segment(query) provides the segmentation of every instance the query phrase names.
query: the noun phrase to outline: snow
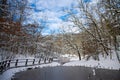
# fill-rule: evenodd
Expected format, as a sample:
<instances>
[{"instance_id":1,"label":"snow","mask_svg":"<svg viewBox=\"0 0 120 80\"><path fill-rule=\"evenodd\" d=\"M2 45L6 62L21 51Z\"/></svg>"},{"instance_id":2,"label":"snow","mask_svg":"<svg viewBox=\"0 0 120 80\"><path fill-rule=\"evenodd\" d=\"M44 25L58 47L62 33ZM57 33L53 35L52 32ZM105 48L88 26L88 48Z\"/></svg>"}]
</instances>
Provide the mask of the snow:
<instances>
[{"instance_id":1,"label":"snow","mask_svg":"<svg viewBox=\"0 0 120 80\"><path fill-rule=\"evenodd\" d=\"M95 69L92 70L94 77L96 75L95 70Z\"/></svg>"},{"instance_id":2,"label":"snow","mask_svg":"<svg viewBox=\"0 0 120 80\"><path fill-rule=\"evenodd\" d=\"M18 54L20 55L16 55L14 59L27 59L25 58L30 59L34 59L35 57L31 55L26 54L28 55L22 55Z\"/></svg>"},{"instance_id":3,"label":"snow","mask_svg":"<svg viewBox=\"0 0 120 80\"><path fill-rule=\"evenodd\" d=\"M18 72L27 70L27 68L33 68L37 67L41 68L46 67L50 67L59 66L60 64L56 62L51 62L53 63L39 65L35 66L23 67L17 68L13 68L8 70L1 74L0 75L0 80L11 80L12 76L16 73Z\"/></svg>"},{"instance_id":4,"label":"snow","mask_svg":"<svg viewBox=\"0 0 120 80\"><path fill-rule=\"evenodd\" d=\"M11 78L15 73L26 70L28 67L22 67L20 68L16 68L10 69L6 71L0 75L0 80L11 80Z\"/></svg>"},{"instance_id":5,"label":"snow","mask_svg":"<svg viewBox=\"0 0 120 80\"><path fill-rule=\"evenodd\" d=\"M78 61L80 59L77 57L73 57L69 59L71 60L69 61Z\"/></svg>"},{"instance_id":6,"label":"snow","mask_svg":"<svg viewBox=\"0 0 120 80\"><path fill-rule=\"evenodd\" d=\"M119 70L120 69L120 65L119 61L118 61L115 53L113 51L112 58L111 60L110 57L111 56L102 57L104 56L100 54L99 56L100 60L99 61L95 60L94 61L91 57L91 59L87 61L88 60L82 59L80 62L77 57L72 58L71 57L70 62L64 64L63 66L79 66L92 67L98 68L107 69Z\"/></svg>"},{"instance_id":7,"label":"snow","mask_svg":"<svg viewBox=\"0 0 120 80\"><path fill-rule=\"evenodd\" d=\"M71 54L73 55L69 54L65 54L60 56L66 58L70 59L70 61L75 61L80 59L76 56L78 55L75 55Z\"/></svg>"},{"instance_id":8,"label":"snow","mask_svg":"<svg viewBox=\"0 0 120 80\"><path fill-rule=\"evenodd\" d=\"M74 55L67 55L69 54L63 55L61 56L65 58L66 57L70 59L69 62L68 62L62 65L65 66L82 66L89 67L93 67L93 75L96 75L94 67L95 68L109 69L116 70L120 70L120 64L118 60L117 59L115 52L113 50L112 54L112 58L111 60L110 56L103 57L103 55L101 54L99 54L99 59L100 59L99 61L95 60L94 61L91 57L90 60L86 61L88 60L82 59L80 62L79 59L76 55L72 56ZM14 74L18 72L27 70L27 68L32 68L41 67L39 68L47 67L60 66L60 63L55 62L51 62L53 63L39 65L26 67L13 68L6 71L2 74L0 74L0 80L11 80L11 78ZM24 63L20 63L17 65L24 65ZM23 56L18 56L20 57L18 58L21 59L21 57L22 57L23 60ZM29 59L33 59L33 57L29 57ZM28 63L28 65L32 64L33 63ZM10 65L12 66L12 65L14 66L15 64ZM39 61L35 62L35 65L37 62ZM120 51L117 52L120 53Z\"/></svg>"},{"instance_id":9,"label":"snow","mask_svg":"<svg viewBox=\"0 0 120 80\"><path fill-rule=\"evenodd\" d=\"M112 69L119 70L120 69L120 65L118 61L110 61L104 60L106 61L100 61L90 60L88 61L82 60L80 61L75 61L66 63L62 66L79 66L92 67L99 68L108 69Z\"/></svg>"}]
</instances>

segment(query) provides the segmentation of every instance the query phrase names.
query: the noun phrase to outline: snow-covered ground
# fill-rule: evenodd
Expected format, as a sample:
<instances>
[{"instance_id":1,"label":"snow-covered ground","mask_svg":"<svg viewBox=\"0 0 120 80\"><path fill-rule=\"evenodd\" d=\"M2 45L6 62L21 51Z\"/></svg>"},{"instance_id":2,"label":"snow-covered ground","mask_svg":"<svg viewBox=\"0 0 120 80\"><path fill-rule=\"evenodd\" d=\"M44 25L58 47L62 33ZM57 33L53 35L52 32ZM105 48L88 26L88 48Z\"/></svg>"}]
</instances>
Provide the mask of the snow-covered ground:
<instances>
[{"instance_id":1,"label":"snow-covered ground","mask_svg":"<svg viewBox=\"0 0 120 80\"><path fill-rule=\"evenodd\" d=\"M111 60L110 56L102 57L104 56L100 54L99 57L100 60L99 61L93 60L91 57L90 60L86 61L85 59L82 59L80 62L79 59L77 56L73 55L67 55L67 54L62 56L62 57L70 59L68 60L70 61L62 65L65 66L81 66L90 67L99 68L108 69L119 70L120 68L120 64L117 59L116 54L114 52L113 50L112 58ZM6 71L2 74L0 74L0 80L11 80L11 77L17 72L24 71L28 68L32 68L31 67L33 68L38 67L42 68L43 67L49 67L56 66L60 66L60 63L55 62L51 62L53 63L39 65L35 66L26 67L16 68L10 69ZM23 56L19 56L19 59L23 59ZM32 59L35 57L28 57L26 58ZM120 54L120 50L118 53Z\"/></svg>"},{"instance_id":2,"label":"snow-covered ground","mask_svg":"<svg viewBox=\"0 0 120 80\"><path fill-rule=\"evenodd\" d=\"M95 60L94 61L91 57L91 59L87 61L86 59L82 59L80 62L78 59L78 57L72 57L70 58L70 62L64 64L63 66L79 66L92 67L99 68L108 69L119 70L120 68L120 64L117 58L115 53L113 54L112 55L112 59L110 59L110 56L103 57L103 55L99 55L99 59L101 59L99 61ZM118 52L119 54L120 52L120 51Z\"/></svg>"},{"instance_id":3,"label":"snow-covered ground","mask_svg":"<svg viewBox=\"0 0 120 80\"><path fill-rule=\"evenodd\" d=\"M102 61L88 60L90 61L82 60L80 61L72 61L64 64L63 66L79 66L92 67L99 68L108 69L112 69L119 70L120 69L120 65L118 61L106 60Z\"/></svg>"},{"instance_id":4,"label":"snow-covered ground","mask_svg":"<svg viewBox=\"0 0 120 80\"><path fill-rule=\"evenodd\" d=\"M27 59L25 58L30 59L34 59L35 58L34 55L27 55L29 54L25 55L19 55L21 54L17 55L16 55L14 59Z\"/></svg>"},{"instance_id":5,"label":"snow-covered ground","mask_svg":"<svg viewBox=\"0 0 120 80\"><path fill-rule=\"evenodd\" d=\"M27 68L33 68L40 67L38 68L48 67L59 66L60 64L56 62L51 62L53 63L39 65L35 66L23 67L10 69L1 74L0 75L0 80L11 80L12 76L16 73L18 72L27 70Z\"/></svg>"}]
</instances>

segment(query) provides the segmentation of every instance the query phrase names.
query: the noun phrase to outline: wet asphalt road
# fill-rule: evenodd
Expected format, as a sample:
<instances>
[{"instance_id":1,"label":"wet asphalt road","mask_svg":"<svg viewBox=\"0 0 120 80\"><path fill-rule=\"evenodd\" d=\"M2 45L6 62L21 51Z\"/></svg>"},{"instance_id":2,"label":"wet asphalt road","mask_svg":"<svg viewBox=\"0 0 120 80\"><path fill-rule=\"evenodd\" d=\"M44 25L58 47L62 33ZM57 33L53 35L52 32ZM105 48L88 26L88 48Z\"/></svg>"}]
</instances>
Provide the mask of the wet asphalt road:
<instances>
[{"instance_id":1,"label":"wet asphalt road","mask_svg":"<svg viewBox=\"0 0 120 80\"><path fill-rule=\"evenodd\" d=\"M81 67L75 66L77 67L70 67L61 66L57 67L50 67L35 69L30 70L17 73L13 76L16 78L12 80L120 80L120 71L116 70L99 69L90 68L86 67Z\"/></svg>"}]
</instances>

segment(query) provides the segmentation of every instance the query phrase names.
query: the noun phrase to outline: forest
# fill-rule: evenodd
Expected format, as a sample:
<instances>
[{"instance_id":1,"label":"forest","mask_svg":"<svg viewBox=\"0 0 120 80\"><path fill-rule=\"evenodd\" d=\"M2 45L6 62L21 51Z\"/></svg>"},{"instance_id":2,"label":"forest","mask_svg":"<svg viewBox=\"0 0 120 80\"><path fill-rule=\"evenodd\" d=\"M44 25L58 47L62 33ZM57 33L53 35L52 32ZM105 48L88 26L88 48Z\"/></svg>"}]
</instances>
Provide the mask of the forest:
<instances>
[{"instance_id":1,"label":"forest","mask_svg":"<svg viewBox=\"0 0 120 80\"><path fill-rule=\"evenodd\" d=\"M29 54L30 55L39 55L43 54L46 56L53 56L56 54L74 54L78 56L80 61L82 58L86 58L87 60L91 57L92 57L96 60L100 60L99 59L98 55L101 54L105 57L105 56L110 55L112 59L113 50L117 56L118 61L120 62L120 53L117 51L120 51L120 1L118 0L99 0L99 2L95 5L91 5L91 4L86 2L86 3L82 0L78 0L78 5L72 9L77 10L78 13L74 14L73 14L72 10L66 9L68 10L64 10L64 12L70 14L68 21L72 23L72 27L69 26L68 27L70 31L74 26L78 29L78 33L70 32L66 31L64 28L65 24L61 29L60 27L60 32L56 34L54 32L49 34L50 35L43 35L42 32L44 31L45 27L44 23L42 21L40 22L27 23L28 19L28 16L31 15L28 11L34 9L30 7L27 0L0 0L0 52L1 60L14 58L14 56L18 54L25 55Z\"/></svg>"}]
</instances>

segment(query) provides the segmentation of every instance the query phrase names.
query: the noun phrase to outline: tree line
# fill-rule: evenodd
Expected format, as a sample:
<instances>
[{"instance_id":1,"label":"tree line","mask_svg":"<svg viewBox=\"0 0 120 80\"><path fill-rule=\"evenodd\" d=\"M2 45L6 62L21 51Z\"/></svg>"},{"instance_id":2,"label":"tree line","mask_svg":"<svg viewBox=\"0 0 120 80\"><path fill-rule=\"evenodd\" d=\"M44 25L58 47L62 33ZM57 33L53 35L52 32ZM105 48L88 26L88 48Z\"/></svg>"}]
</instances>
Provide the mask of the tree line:
<instances>
[{"instance_id":1,"label":"tree line","mask_svg":"<svg viewBox=\"0 0 120 80\"><path fill-rule=\"evenodd\" d=\"M89 2L84 2L84 0L78 0L78 5L75 7L73 7L73 10L77 10L79 12L75 14L70 10L65 11L71 15L68 19L69 22L73 23L73 27L75 27L78 29L79 33L71 33L73 32L67 33L63 28L59 34L54 34L43 36L42 33L43 29L45 28L42 22L41 23L36 22L29 24L23 24L27 19L27 15L31 15L26 11L33 9L29 7L26 0L18 1L20 0L1 0L0 3L0 45L1 55L3 59L6 58L10 58L15 54L36 54L38 55L42 53L47 56L53 56L54 54L67 53L72 54L76 54L79 56L79 60L86 57L86 55L88 60L91 56L92 57L97 60L99 60L99 56L100 52L104 56L110 55L112 59L113 50L114 50L116 54L119 61L120 61L119 55L120 55L118 52L120 44L120 37L119 39L120 33L120 1L118 0L98 0L100 1L93 5Z\"/></svg>"},{"instance_id":2,"label":"tree line","mask_svg":"<svg viewBox=\"0 0 120 80\"><path fill-rule=\"evenodd\" d=\"M42 47L42 45L37 43L43 42L42 41L44 37L43 38L42 34L41 34L44 27L44 25L43 24L39 22L39 23L34 21L33 23L28 23L24 24L28 19L27 20L27 16L32 15L27 12L33 9L29 6L28 5L28 1L26 0L0 0L0 56L3 58L1 59L6 59L11 58L16 54L35 54L37 52L38 48L37 46Z\"/></svg>"}]
</instances>

